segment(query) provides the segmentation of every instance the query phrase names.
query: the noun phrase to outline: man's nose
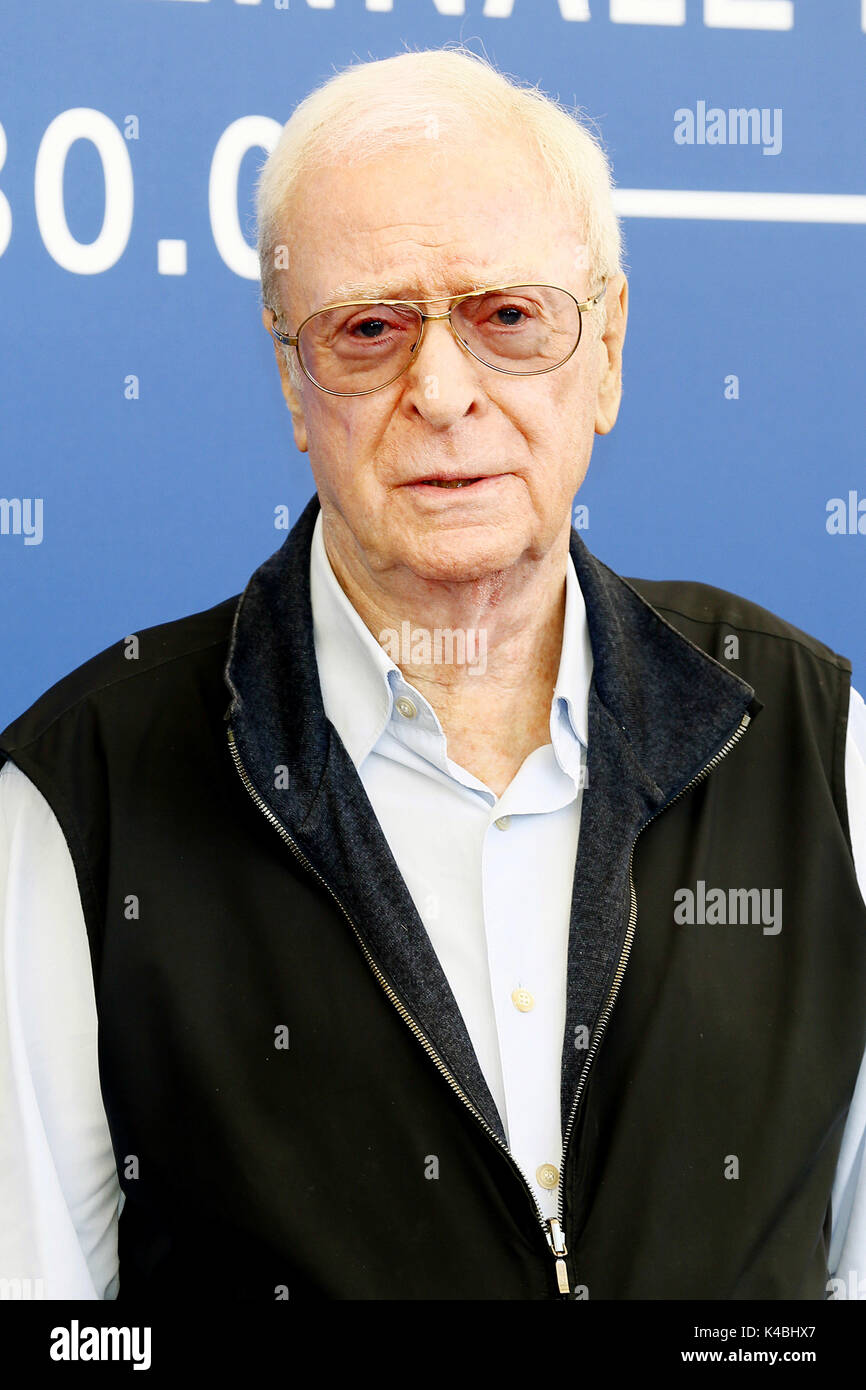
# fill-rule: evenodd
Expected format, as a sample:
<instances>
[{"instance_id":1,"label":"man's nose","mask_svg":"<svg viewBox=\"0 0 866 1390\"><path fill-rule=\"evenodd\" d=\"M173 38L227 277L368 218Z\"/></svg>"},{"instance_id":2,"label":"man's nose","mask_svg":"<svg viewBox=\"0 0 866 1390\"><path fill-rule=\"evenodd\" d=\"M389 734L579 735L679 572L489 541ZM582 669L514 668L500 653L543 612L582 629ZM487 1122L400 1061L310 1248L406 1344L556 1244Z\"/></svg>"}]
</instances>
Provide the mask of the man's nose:
<instances>
[{"instance_id":1,"label":"man's nose","mask_svg":"<svg viewBox=\"0 0 866 1390\"><path fill-rule=\"evenodd\" d=\"M458 339L446 318L436 317L425 322L422 341L407 371L407 396L419 411L432 423L442 424L465 414L482 392L480 377L481 364Z\"/></svg>"}]
</instances>

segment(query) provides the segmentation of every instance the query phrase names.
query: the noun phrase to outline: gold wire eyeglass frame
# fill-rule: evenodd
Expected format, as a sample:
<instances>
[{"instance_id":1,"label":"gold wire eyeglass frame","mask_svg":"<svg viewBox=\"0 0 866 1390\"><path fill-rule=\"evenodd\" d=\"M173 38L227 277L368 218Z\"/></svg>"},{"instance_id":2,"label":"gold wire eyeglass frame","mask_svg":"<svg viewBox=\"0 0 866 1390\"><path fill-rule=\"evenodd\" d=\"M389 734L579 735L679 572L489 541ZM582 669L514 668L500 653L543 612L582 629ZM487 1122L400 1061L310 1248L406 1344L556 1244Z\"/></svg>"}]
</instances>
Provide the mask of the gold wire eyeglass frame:
<instances>
[{"instance_id":1,"label":"gold wire eyeglass frame","mask_svg":"<svg viewBox=\"0 0 866 1390\"><path fill-rule=\"evenodd\" d=\"M338 396L352 396L369 394L385 388L405 372L416 358L422 344L427 321L446 320L456 341L478 361L496 371L512 375L525 376L543 374L557 369L566 363L578 348L582 335L583 313L592 310L604 296L607 286L606 278L599 291L590 299L579 301L573 293L558 286L535 282L484 287L455 296L442 296L413 301L391 299L351 300L329 305L310 314L302 321L294 335L284 334L274 326L279 315L271 306L266 306L271 314L273 322L269 330L275 339L285 347L294 347L301 369L311 382L326 393ZM481 358L459 334L451 319L454 309L466 300L486 294L520 289L521 288L551 288L569 295L578 309L578 337L568 355L553 366L522 372L496 366ZM387 381L366 390L353 392L340 392L324 386L314 378L305 365L299 349L300 336L306 324L317 315L341 308L373 306L378 304L415 310L421 321L421 330L407 362ZM443 314L425 314L418 306L423 304L448 301L451 307Z\"/></svg>"}]
</instances>

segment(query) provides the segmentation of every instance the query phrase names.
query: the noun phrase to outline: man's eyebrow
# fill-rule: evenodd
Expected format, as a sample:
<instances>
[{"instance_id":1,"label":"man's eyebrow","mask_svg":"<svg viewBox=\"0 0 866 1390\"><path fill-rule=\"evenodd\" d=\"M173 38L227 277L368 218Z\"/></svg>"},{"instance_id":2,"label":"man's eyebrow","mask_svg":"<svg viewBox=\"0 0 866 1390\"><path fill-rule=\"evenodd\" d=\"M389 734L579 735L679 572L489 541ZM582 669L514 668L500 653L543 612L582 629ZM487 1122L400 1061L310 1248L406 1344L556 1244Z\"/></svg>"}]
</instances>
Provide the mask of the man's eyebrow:
<instances>
[{"instance_id":1,"label":"man's eyebrow","mask_svg":"<svg viewBox=\"0 0 866 1390\"><path fill-rule=\"evenodd\" d=\"M437 290L442 298L468 293L490 286L532 283L532 277L526 278L526 269L511 265L498 268L473 279L467 276L453 277L449 288L444 285L425 287L416 282L398 281L373 283L368 281L347 281L335 286L327 300L321 307L331 307L347 301L362 300L378 301L395 299L416 302L434 297Z\"/></svg>"}]
</instances>

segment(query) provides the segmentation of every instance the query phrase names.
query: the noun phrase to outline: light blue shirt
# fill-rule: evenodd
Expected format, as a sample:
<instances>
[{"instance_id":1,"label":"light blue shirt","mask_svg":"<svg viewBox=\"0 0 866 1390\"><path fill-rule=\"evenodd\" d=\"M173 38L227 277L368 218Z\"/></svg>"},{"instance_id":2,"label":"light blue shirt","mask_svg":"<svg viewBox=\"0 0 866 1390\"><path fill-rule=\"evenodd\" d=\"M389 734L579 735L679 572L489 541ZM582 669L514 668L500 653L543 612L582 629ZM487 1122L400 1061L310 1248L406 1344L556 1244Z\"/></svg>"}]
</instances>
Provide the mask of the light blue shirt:
<instances>
[{"instance_id":1,"label":"light blue shirt","mask_svg":"<svg viewBox=\"0 0 866 1390\"><path fill-rule=\"evenodd\" d=\"M550 742L530 753L501 797L448 757L445 734L431 704L409 681L358 616L335 577L324 546L320 511L312 539L310 576L316 658L325 710L349 753L449 982L503 1124L509 1146L546 1217L555 1216L561 1156L560 1078L566 1002L565 987L570 910L586 761L588 695L593 658L581 590L570 557L566 577L565 633L550 714Z\"/></svg>"}]
</instances>

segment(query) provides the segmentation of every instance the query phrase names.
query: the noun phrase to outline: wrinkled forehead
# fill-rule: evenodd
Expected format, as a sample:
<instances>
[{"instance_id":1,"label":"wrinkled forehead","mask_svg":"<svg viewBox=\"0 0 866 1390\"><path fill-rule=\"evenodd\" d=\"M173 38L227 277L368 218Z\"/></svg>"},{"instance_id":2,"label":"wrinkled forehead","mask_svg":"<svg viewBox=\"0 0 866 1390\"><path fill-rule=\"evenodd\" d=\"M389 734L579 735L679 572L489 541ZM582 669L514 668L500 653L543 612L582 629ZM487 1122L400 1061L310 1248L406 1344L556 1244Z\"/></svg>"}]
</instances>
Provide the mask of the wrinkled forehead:
<instances>
[{"instance_id":1,"label":"wrinkled forehead","mask_svg":"<svg viewBox=\"0 0 866 1390\"><path fill-rule=\"evenodd\" d=\"M485 134L461 144L430 141L393 149L371 160L306 170L300 177L283 227L288 264L278 277L282 305L298 321L316 308L352 299L421 299L464 293L487 285L557 280L571 288L581 262L579 214L554 195L538 156L523 139Z\"/></svg>"}]
</instances>

